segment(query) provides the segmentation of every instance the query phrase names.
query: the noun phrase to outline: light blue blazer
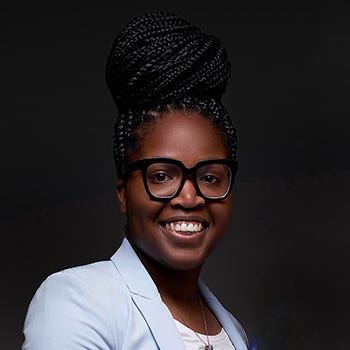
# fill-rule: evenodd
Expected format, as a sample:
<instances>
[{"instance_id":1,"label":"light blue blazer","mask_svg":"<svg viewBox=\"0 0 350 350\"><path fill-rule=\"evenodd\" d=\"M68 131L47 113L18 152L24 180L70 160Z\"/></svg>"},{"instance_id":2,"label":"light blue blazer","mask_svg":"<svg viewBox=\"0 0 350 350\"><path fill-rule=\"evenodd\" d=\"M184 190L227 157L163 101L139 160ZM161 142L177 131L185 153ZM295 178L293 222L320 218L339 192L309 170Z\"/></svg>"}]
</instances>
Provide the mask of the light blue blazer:
<instances>
[{"instance_id":1,"label":"light blue blazer","mask_svg":"<svg viewBox=\"0 0 350 350\"><path fill-rule=\"evenodd\" d=\"M115 350L119 349L128 350L186 350L171 314L161 299L156 286L126 238L120 247L110 260L73 268L56 273L48 277L37 291L29 307L24 326L24 333L25 339L22 350ZM229 336L236 350L247 350L247 340L243 329L238 322L219 302L201 280L198 285L201 294Z\"/></svg>"}]
</instances>

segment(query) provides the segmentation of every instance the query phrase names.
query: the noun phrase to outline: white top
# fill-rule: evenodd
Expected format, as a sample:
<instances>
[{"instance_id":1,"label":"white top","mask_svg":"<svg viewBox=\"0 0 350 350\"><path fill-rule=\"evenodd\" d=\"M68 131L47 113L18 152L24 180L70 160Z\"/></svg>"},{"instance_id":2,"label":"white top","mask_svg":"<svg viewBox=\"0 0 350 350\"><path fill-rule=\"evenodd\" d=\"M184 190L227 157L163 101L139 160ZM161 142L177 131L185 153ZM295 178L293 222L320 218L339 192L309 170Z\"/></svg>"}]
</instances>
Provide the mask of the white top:
<instances>
[{"instance_id":1,"label":"white top","mask_svg":"<svg viewBox=\"0 0 350 350\"><path fill-rule=\"evenodd\" d=\"M204 349L205 345L207 342L207 336L201 333L197 333L198 337L196 335L193 330L184 325L180 322L175 319L175 323L184 342L186 350L200 350ZM218 334L214 335L209 335L209 343L213 346L214 350L235 350L235 348L232 344L227 334L223 328ZM200 341L199 337L204 341Z\"/></svg>"}]
</instances>

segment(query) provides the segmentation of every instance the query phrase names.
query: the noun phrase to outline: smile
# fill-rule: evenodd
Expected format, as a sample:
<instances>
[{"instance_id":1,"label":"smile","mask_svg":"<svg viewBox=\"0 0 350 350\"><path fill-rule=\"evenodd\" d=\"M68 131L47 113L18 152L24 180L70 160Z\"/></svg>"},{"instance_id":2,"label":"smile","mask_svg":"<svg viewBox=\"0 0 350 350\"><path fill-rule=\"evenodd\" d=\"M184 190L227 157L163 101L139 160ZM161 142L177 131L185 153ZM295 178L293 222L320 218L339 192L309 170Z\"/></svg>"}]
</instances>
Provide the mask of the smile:
<instances>
[{"instance_id":1,"label":"smile","mask_svg":"<svg viewBox=\"0 0 350 350\"><path fill-rule=\"evenodd\" d=\"M204 226L202 223L198 222L187 222L181 221L183 222L175 222L167 223L164 225L166 229L177 232L199 232L203 230Z\"/></svg>"}]
</instances>

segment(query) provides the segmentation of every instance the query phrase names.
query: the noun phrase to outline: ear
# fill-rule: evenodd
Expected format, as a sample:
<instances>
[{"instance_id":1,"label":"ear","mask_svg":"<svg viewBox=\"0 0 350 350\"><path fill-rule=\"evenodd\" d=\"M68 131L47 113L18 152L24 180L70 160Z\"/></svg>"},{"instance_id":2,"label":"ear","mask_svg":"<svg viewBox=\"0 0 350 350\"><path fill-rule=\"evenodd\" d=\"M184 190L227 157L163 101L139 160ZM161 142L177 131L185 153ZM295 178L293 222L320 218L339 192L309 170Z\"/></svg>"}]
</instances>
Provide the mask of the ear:
<instances>
[{"instance_id":1,"label":"ear","mask_svg":"<svg viewBox=\"0 0 350 350\"><path fill-rule=\"evenodd\" d=\"M116 186L116 192L119 202L120 209L123 214L126 214L126 184L124 180L118 180Z\"/></svg>"}]
</instances>

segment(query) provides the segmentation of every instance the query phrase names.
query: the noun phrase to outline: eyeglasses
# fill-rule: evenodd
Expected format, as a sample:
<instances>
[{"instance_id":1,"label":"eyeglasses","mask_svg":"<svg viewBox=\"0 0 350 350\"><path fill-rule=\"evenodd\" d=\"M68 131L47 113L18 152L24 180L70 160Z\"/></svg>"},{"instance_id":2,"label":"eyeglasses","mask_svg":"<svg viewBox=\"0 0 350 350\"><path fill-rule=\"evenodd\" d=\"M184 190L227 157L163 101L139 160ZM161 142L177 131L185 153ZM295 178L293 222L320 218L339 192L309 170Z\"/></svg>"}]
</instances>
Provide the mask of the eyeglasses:
<instances>
[{"instance_id":1,"label":"eyeglasses","mask_svg":"<svg viewBox=\"0 0 350 350\"><path fill-rule=\"evenodd\" d=\"M126 176L137 170L141 170L144 184L146 191L152 200L163 201L168 201L178 196L182 189L186 179L190 177L193 182L198 195L209 200L221 200L226 198L231 192L236 171L238 165L236 161L224 159L213 159L200 161L193 168L188 168L181 162L177 160L169 158L146 158L134 162L126 166Z\"/></svg>"}]
</instances>

